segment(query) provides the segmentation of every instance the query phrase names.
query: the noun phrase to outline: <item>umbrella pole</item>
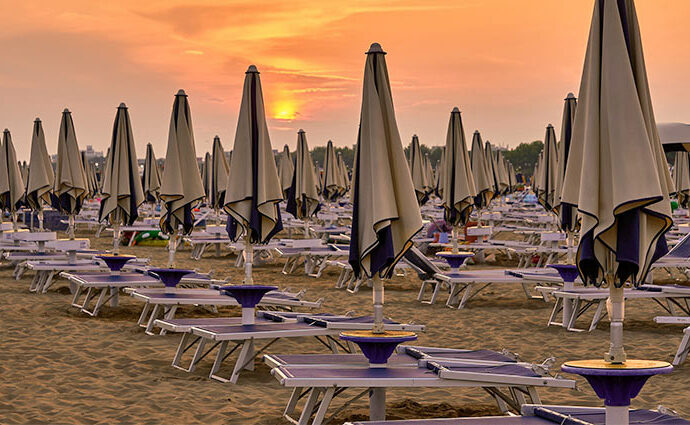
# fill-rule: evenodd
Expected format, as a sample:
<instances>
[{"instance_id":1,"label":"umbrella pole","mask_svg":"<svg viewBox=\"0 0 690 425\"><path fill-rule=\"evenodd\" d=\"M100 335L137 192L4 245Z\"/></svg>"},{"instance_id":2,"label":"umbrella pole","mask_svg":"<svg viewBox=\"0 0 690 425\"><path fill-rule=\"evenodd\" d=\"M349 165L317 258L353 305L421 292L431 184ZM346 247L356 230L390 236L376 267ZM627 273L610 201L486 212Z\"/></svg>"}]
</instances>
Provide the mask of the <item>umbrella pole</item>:
<instances>
[{"instance_id":1,"label":"umbrella pole","mask_svg":"<svg viewBox=\"0 0 690 425\"><path fill-rule=\"evenodd\" d=\"M623 284L620 288L615 287L615 272L614 268L615 262L615 253L609 251L608 256L608 269L605 275L605 280L609 287L609 298L607 301L607 310L610 320L610 346L609 351L605 356L605 361L614 364L623 364L626 360L626 355L623 344L623 330L624 310L625 306L624 301L624 293Z\"/></svg>"},{"instance_id":2,"label":"umbrella pole","mask_svg":"<svg viewBox=\"0 0 690 425\"><path fill-rule=\"evenodd\" d=\"M70 240L74 240L75 238L75 231L74 227L75 225L74 223L75 219L73 214L69 214L68 221L68 236Z\"/></svg>"},{"instance_id":3,"label":"umbrella pole","mask_svg":"<svg viewBox=\"0 0 690 425\"><path fill-rule=\"evenodd\" d=\"M251 236L250 231L251 230L247 229L245 237L245 247L244 251L245 261L245 279L244 283L247 285L252 285L253 283L252 271L253 253L253 247L251 243Z\"/></svg>"},{"instance_id":4,"label":"umbrella pole","mask_svg":"<svg viewBox=\"0 0 690 425\"><path fill-rule=\"evenodd\" d=\"M374 322L372 332L375 334L381 334L385 333L383 321L384 291L384 285L379 275L375 274L372 278L373 289L372 293L373 299L373 304Z\"/></svg>"},{"instance_id":5,"label":"umbrella pole","mask_svg":"<svg viewBox=\"0 0 690 425\"><path fill-rule=\"evenodd\" d=\"M40 232L44 231L44 220L43 211L42 209L38 211L39 230Z\"/></svg>"},{"instance_id":6,"label":"umbrella pole","mask_svg":"<svg viewBox=\"0 0 690 425\"><path fill-rule=\"evenodd\" d=\"M120 212L119 208L116 208L113 229L113 254L118 256L119 252L120 229Z\"/></svg>"},{"instance_id":7,"label":"umbrella pole","mask_svg":"<svg viewBox=\"0 0 690 425\"><path fill-rule=\"evenodd\" d=\"M12 212L12 216L13 228L14 232L17 232L18 230L18 224L17 220L18 220L16 212Z\"/></svg>"},{"instance_id":8,"label":"umbrella pole","mask_svg":"<svg viewBox=\"0 0 690 425\"><path fill-rule=\"evenodd\" d=\"M177 241L177 229L175 229L171 235L169 239L169 247L168 267L171 268L173 267Z\"/></svg>"},{"instance_id":9,"label":"umbrella pole","mask_svg":"<svg viewBox=\"0 0 690 425\"><path fill-rule=\"evenodd\" d=\"M458 242L459 236L459 232L457 227L453 225L452 233L453 243L452 252L454 253L458 253L459 251L459 240Z\"/></svg>"},{"instance_id":10,"label":"umbrella pole","mask_svg":"<svg viewBox=\"0 0 690 425\"><path fill-rule=\"evenodd\" d=\"M310 235L309 226L309 219L307 218L305 218L304 223L304 237L305 239L309 239Z\"/></svg>"}]
</instances>

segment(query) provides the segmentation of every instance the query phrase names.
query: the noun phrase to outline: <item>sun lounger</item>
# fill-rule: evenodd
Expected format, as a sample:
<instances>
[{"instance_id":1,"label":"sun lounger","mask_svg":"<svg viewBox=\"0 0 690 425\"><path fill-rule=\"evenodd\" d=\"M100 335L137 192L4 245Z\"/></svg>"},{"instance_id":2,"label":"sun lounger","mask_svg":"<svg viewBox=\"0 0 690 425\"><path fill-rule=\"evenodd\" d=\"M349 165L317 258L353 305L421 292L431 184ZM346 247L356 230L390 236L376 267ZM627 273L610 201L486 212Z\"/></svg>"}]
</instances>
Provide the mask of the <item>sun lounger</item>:
<instances>
[{"instance_id":1,"label":"sun lounger","mask_svg":"<svg viewBox=\"0 0 690 425\"><path fill-rule=\"evenodd\" d=\"M321 240L314 240L314 244L310 245L286 246L282 245L276 248L276 252L282 257L286 259L282 272L284 274L292 274L300 264L300 260L303 260L305 274L315 277L319 277L327 265L329 260L340 259L346 259L349 254L349 246L331 244L327 245L323 245Z\"/></svg>"},{"instance_id":2,"label":"sun lounger","mask_svg":"<svg viewBox=\"0 0 690 425\"><path fill-rule=\"evenodd\" d=\"M155 286L162 286L162 282L158 279L147 274L132 272L126 272L118 274L102 273L73 273L63 272L59 275L69 280L75 289L71 305L81 310L82 312L94 317L98 315L100 309L106 302L111 301L111 307L116 307L120 289L128 287L133 288ZM83 301L79 301L84 290L86 290ZM91 308L90 305L95 299L95 303Z\"/></svg>"},{"instance_id":3,"label":"sun lounger","mask_svg":"<svg viewBox=\"0 0 690 425\"><path fill-rule=\"evenodd\" d=\"M293 314L264 314L259 316L260 320L254 325L242 325L235 317L223 325L221 320L214 321L212 325L190 326L188 329L175 323L175 329L184 332L173 362L173 367L192 372L199 362L217 348L216 356L209 375L211 379L227 382L236 383L242 370L247 369L253 370L254 360L269 347L282 338L313 337L337 354L339 347L348 351L352 351L352 346L343 345L335 336L346 329L370 329L374 319L370 317L355 318L347 316ZM239 350L230 378L220 377L219 372L222 364L230 355ZM386 319L385 328L392 330L423 330L424 326L400 324ZM196 350L187 368L180 367L182 355L196 345ZM174 324L158 321L160 326L172 330ZM255 341L268 340L260 350L255 347ZM232 348L227 347L232 344Z\"/></svg>"},{"instance_id":4,"label":"sun lounger","mask_svg":"<svg viewBox=\"0 0 690 425\"><path fill-rule=\"evenodd\" d=\"M398 420L388 421L364 421L348 422L343 425L491 425L558 425L562 424L585 425L605 425L605 408L589 407L541 405L527 404L522 406L521 416L502 416L455 418ZM690 421L680 418L668 409L662 408L658 410L631 409L629 413L630 424L665 425L690 425Z\"/></svg>"},{"instance_id":5,"label":"sun lounger","mask_svg":"<svg viewBox=\"0 0 690 425\"><path fill-rule=\"evenodd\" d=\"M609 291L605 289L580 287L567 290L554 291L552 294L556 301L548 320L547 325L563 326L570 331L583 331L583 329L576 328L576 320L585 314L590 308L595 307L595 312L589 327L588 331L594 330L598 324L606 315L605 305L609 295ZM626 300L635 299L651 299L669 313L674 314L674 305L681 305L676 299L688 297L685 295L680 295L650 288L648 289L625 289L624 294ZM572 312L565 325L557 320L561 312L564 301L568 301L572 302ZM675 300L675 304L670 301Z\"/></svg>"},{"instance_id":6,"label":"sun lounger","mask_svg":"<svg viewBox=\"0 0 690 425\"><path fill-rule=\"evenodd\" d=\"M162 288L135 289L130 294L136 300L145 302L138 321L139 325L146 328L146 333L152 336L156 321L161 314L165 320L174 318L177 308L182 305L195 305L211 307L215 309L219 306L238 306L237 301L232 297L222 294L220 290L204 289L177 288L171 293ZM299 298L302 293L291 294L273 290L264 296L259 304L263 307L290 308L294 307L317 308L321 307L323 300L311 301L306 301ZM165 334L165 329L161 329L160 334Z\"/></svg>"},{"instance_id":7,"label":"sun lounger","mask_svg":"<svg viewBox=\"0 0 690 425\"><path fill-rule=\"evenodd\" d=\"M690 351L690 326L683 329L683 337L675 354L672 363L675 366L682 364L687 358ZM666 316L658 316L654 318L655 323L672 324L677 324L690 325L690 317Z\"/></svg>"},{"instance_id":8,"label":"sun lounger","mask_svg":"<svg viewBox=\"0 0 690 425\"><path fill-rule=\"evenodd\" d=\"M272 373L280 384L293 390L283 416L293 423L303 425L320 425L326 421L326 416L333 399L351 389L357 389L356 393L332 414L332 416L347 408L354 401L375 390L384 390L390 388L403 388L426 387L436 388L475 387L482 388L494 397L502 411L519 410L520 406L528 402L541 403L536 388L543 387L574 388L575 382L571 380L544 376L526 366L515 364L486 365L458 362L436 362L430 361L424 366L400 366L392 364L384 368L370 368L368 364L357 367L351 365L347 367L281 366L273 369ZM299 401L306 398L299 417L295 417Z\"/></svg>"}]
</instances>

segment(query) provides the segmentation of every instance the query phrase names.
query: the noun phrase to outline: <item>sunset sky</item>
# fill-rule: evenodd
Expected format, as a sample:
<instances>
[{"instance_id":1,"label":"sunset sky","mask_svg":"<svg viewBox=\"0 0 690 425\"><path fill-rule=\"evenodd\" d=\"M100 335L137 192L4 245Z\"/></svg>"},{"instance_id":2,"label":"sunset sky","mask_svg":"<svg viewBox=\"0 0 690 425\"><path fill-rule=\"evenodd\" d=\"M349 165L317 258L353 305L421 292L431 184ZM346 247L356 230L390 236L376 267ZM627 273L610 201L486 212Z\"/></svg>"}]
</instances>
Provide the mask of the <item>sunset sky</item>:
<instances>
[{"instance_id":1,"label":"sunset sky","mask_svg":"<svg viewBox=\"0 0 690 425\"><path fill-rule=\"evenodd\" d=\"M189 94L198 156L211 149L213 135L219 134L226 150L232 148L244 73L250 63L260 69L273 148L295 147L297 129L305 129L311 148L332 139L336 146L353 145L357 128L365 52L372 41L380 42L386 52L399 128L405 145L416 132L422 144L443 144L450 110L459 105L468 137L476 128L491 142L506 146L543 138L545 125L552 122L559 132L562 102L568 92L577 93L592 10L593 0L317 1L221 1L161 0L103 2L87 0L21 1L0 0L0 91L0 128L10 128L19 159L28 159L32 122L37 116L43 119L49 153L55 153L60 113L65 106L72 110L80 148L90 144L102 151L109 145L115 111L120 101L129 105L139 157L144 157L146 142L152 142L157 156L164 157L173 96L180 87ZM690 121L690 0L636 0L657 121Z\"/></svg>"}]
</instances>

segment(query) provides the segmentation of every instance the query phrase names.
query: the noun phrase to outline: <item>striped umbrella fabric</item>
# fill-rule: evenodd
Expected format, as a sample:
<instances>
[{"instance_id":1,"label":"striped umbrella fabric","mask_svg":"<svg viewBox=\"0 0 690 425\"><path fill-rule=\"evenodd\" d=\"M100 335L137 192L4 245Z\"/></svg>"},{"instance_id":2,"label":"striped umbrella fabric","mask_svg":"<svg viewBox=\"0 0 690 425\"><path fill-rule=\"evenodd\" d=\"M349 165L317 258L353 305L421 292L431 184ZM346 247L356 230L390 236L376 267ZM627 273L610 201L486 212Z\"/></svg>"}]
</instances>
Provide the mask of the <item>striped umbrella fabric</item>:
<instances>
[{"instance_id":1,"label":"striped umbrella fabric","mask_svg":"<svg viewBox=\"0 0 690 425\"><path fill-rule=\"evenodd\" d=\"M315 215L320 209L319 197L317 189L318 183L311 154L310 154L305 131L301 129L298 131L297 148L295 155L295 170L293 174L293 179L288 194L286 211L293 215L296 219L306 220Z\"/></svg>"},{"instance_id":2,"label":"striped umbrella fabric","mask_svg":"<svg viewBox=\"0 0 690 425\"><path fill-rule=\"evenodd\" d=\"M224 210L230 215L228 222L228 232L231 239L236 240L245 235L247 248L254 243L266 243L283 228L279 207L282 196L281 186L273 155L266 119L260 77L256 67L251 64L245 75L243 92L233 150L232 162L228 176Z\"/></svg>"},{"instance_id":3,"label":"striped umbrella fabric","mask_svg":"<svg viewBox=\"0 0 690 425\"><path fill-rule=\"evenodd\" d=\"M443 171L443 202L445 221L454 227L465 225L468 221L473 208L476 191L469 157L466 146L465 135L460 110L456 107L451 111L447 132L445 148L446 155L446 165Z\"/></svg>"},{"instance_id":4,"label":"striped umbrella fabric","mask_svg":"<svg viewBox=\"0 0 690 425\"><path fill-rule=\"evenodd\" d=\"M428 193L429 183L427 180L428 175L425 165L425 159L423 153L422 155L420 144L417 135L413 135L409 150L409 168L412 179L414 185L414 189L419 206L426 203L428 199Z\"/></svg>"},{"instance_id":5,"label":"striped umbrella fabric","mask_svg":"<svg viewBox=\"0 0 690 425\"><path fill-rule=\"evenodd\" d=\"M51 193L53 188L54 174L52 163L45 144L45 135L43 129L41 120L37 117L33 125L30 159L26 184L26 200L28 205L33 211L38 212L42 211L44 206L51 204ZM42 228L42 220L39 220Z\"/></svg>"},{"instance_id":6,"label":"striped umbrella fabric","mask_svg":"<svg viewBox=\"0 0 690 425\"><path fill-rule=\"evenodd\" d=\"M24 184L16 156L16 152L14 148L10 131L5 128L3 135L2 146L0 152L0 207L7 212L14 215L22 205L24 197ZM13 221L16 223L16 216Z\"/></svg>"},{"instance_id":7,"label":"striped umbrella fabric","mask_svg":"<svg viewBox=\"0 0 690 425\"><path fill-rule=\"evenodd\" d=\"M538 191L537 195L539 203L548 211L553 211L556 201L556 185L558 166L557 160L558 156L555 132L553 127L550 123L546 128L546 132L544 142L543 158L540 170Z\"/></svg>"},{"instance_id":8,"label":"striped umbrella fabric","mask_svg":"<svg viewBox=\"0 0 690 425\"><path fill-rule=\"evenodd\" d=\"M193 209L205 195L204 188L197 163L191 113L187 96L184 90L179 90L175 97L172 110L164 169L161 182L160 197L164 207L160 223L161 230L167 234L175 234L181 225L184 235L193 231L194 223Z\"/></svg>"},{"instance_id":9,"label":"striped umbrella fabric","mask_svg":"<svg viewBox=\"0 0 690 425\"><path fill-rule=\"evenodd\" d=\"M334 148L332 141L329 140L327 144L324 161L324 171L322 196L327 200L334 201L342 194L345 189Z\"/></svg>"},{"instance_id":10,"label":"striped umbrella fabric","mask_svg":"<svg viewBox=\"0 0 690 425\"><path fill-rule=\"evenodd\" d=\"M142 178L142 184L145 200L148 203L157 203L160 199L160 194L161 182L160 171L157 160L155 156L152 144L148 142L146 149L146 153Z\"/></svg>"},{"instance_id":11,"label":"striped umbrella fabric","mask_svg":"<svg viewBox=\"0 0 690 425\"><path fill-rule=\"evenodd\" d=\"M484 146L480 132L476 129L473 135L470 159L471 159L471 166L473 177L475 184L476 195L474 201L475 206L480 209L487 208L495 194L493 180L493 175L490 171L488 165L488 161L485 156Z\"/></svg>"},{"instance_id":12,"label":"striped umbrella fabric","mask_svg":"<svg viewBox=\"0 0 690 425\"><path fill-rule=\"evenodd\" d=\"M558 149L558 169L556 181L556 198L554 208L558 212L559 220L559 226L563 231L571 233L576 232L578 223L577 218L577 211L570 205L562 204L563 181L569 158L569 154L576 109L577 105L577 100L573 93L569 93L565 99L564 104L560 141Z\"/></svg>"},{"instance_id":13,"label":"striped umbrella fabric","mask_svg":"<svg viewBox=\"0 0 690 425\"><path fill-rule=\"evenodd\" d=\"M65 109L62 114L58 139L57 159L53 189L53 207L69 216L70 222L68 231L70 239L74 239L74 228L73 224L74 216L80 212L84 200L88 193L88 185L78 145L72 116L69 110Z\"/></svg>"},{"instance_id":14,"label":"striped umbrella fabric","mask_svg":"<svg viewBox=\"0 0 690 425\"><path fill-rule=\"evenodd\" d=\"M281 183L281 189L283 194L283 198L287 199L288 191L292 183L294 171L294 164L292 156L287 145L285 145L283 151L279 156L278 163L278 170L279 176Z\"/></svg>"}]
</instances>

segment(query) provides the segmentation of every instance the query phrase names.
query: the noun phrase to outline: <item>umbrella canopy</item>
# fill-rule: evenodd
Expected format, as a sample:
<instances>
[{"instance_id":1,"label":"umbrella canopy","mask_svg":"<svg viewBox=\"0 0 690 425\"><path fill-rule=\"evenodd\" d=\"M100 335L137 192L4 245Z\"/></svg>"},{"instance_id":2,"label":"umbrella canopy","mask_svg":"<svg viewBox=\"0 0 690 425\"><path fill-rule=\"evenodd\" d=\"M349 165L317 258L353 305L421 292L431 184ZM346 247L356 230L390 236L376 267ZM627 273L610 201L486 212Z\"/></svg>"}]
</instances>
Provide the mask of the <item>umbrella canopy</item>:
<instances>
[{"instance_id":1,"label":"umbrella canopy","mask_svg":"<svg viewBox=\"0 0 690 425\"><path fill-rule=\"evenodd\" d=\"M439 161L436 166L435 175L435 193L437 197L442 198L443 196L443 180L444 170L446 158L445 159L446 151L446 146L442 146L441 157Z\"/></svg>"},{"instance_id":2,"label":"umbrella canopy","mask_svg":"<svg viewBox=\"0 0 690 425\"><path fill-rule=\"evenodd\" d=\"M87 183L87 194L85 199L93 199L97 192L97 188L94 184L94 180L93 178L91 165L88 160L86 155L86 151L81 151L81 158Z\"/></svg>"},{"instance_id":3,"label":"umbrella canopy","mask_svg":"<svg viewBox=\"0 0 690 425\"><path fill-rule=\"evenodd\" d=\"M73 120L69 110L65 109L62 114L59 132L57 159L53 189L53 206L61 212L71 216L79 213L83 202L88 193L88 185L76 137Z\"/></svg>"},{"instance_id":4,"label":"umbrella canopy","mask_svg":"<svg viewBox=\"0 0 690 425\"><path fill-rule=\"evenodd\" d=\"M213 142L210 167L210 197L208 198L209 206L214 209L219 209L223 207L225 203L224 200L229 172L229 166L219 136L215 136Z\"/></svg>"},{"instance_id":5,"label":"umbrella canopy","mask_svg":"<svg viewBox=\"0 0 690 425\"><path fill-rule=\"evenodd\" d=\"M550 123L546 128L546 132L544 141L543 158L540 169L538 190L537 195L539 203L548 211L553 211L556 201L556 184L558 168L557 160L558 156L555 132L553 127Z\"/></svg>"},{"instance_id":6,"label":"umbrella canopy","mask_svg":"<svg viewBox=\"0 0 690 425\"><path fill-rule=\"evenodd\" d=\"M443 205L445 212L445 219L451 226L465 225L469 219L473 206L476 193L469 157L466 146L464 130L460 110L456 106L451 113L447 131L445 149L447 162L443 172Z\"/></svg>"},{"instance_id":7,"label":"umbrella canopy","mask_svg":"<svg viewBox=\"0 0 690 425\"><path fill-rule=\"evenodd\" d=\"M612 286L621 287L628 279L636 284L644 281L652 263L667 252L664 235L671 225L671 212L669 199L672 183L655 123L635 7L631 0L618 1L596 0L578 100L568 162L563 183L562 202L576 206L581 214L581 234L576 263L585 283L601 284L604 279Z\"/></svg>"},{"instance_id":8,"label":"umbrella canopy","mask_svg":"<svg viewBox=\"0 0 690 425\"><path fill-rule=\"evenodd\" d=\"M175 97L173 105L165 162L160 191L160 198L164 205L163 213L160 222L161 230L165 233L175 233L180 225L182 225L184 234L192 232L194 221L192 209L205 195L204 189L197 163L193 131L191 114L187 96L183 90L179 90Z\"/></svg>"},{"instance_id":9,"label":"umbrella canopy","mask_svg":"<svg viewBox=\"0 0 690 425\"><path fill-rule=\"evenodd\" d=\"M142 186L145 199L145 202L154 203L159 200L161 183L160 172L156 158L154 154L153 148L151 143L148 143L147 145L142 178Z\"/></svg>"},{"instance_id":10,"label":"umbrella canopy","mask_svg":"<svg viewBox=\"0 0 690 425\"><path fill-rule=\"evenodd\" d=\"M543 156L544 158L543 151L538 154L537 162L534 169L532 180L533 190L536 194L539 192L541 173L543 162Z\"/></svg>"},{"instance_id":11,"label":"umbrella canopy","mask_svg":"<svg viewBox=\"0 0 690 425\"><path fill-rule=\"evenodd\" d=\"M378 276L383 277L390 276L396 263L412 245L412 237L422 229L422 221L410 172L404 165L405 157L395 117L385 55L380 45L374 42L367 54L364 76L362 101L353 182L354 187L352 229L349 261L356 275Z\"/></svg>"},{"instance_id":12,"label":"umbrella canopy","mask_svg":"<svg viewBox=\"0 0 690 425\"><path fill-rule=\"evenodd\" d=\"M428 152L424 157L424 163L427 185L426 189L427 195L431 194L435 188L435 180L433 168L430 160Z\"/></svg>"},{"instance_id":13,"label":"umbrella canopy","mask_svg":"<svg viewBox=\"0 0 690 425\"><path fill-rule=\"evenodd\" d=\"M33 211L41 211L44 204L50 204L54 178L54 173L50 157L47 151L44 132L42 126L41 120L38 117L34 122L32 134L31 150L28 176L26 184L26 202Z\"/></svg>"},{"instance_id":14,"label":"umbrella canopy","mask_svg":"<svg viewBox=\"0 0 690 425\"><path fill-rule=\"evenodd\" d=\"M339 171L341 176L341 180L344 186L342 191L341 196L344 196L348 191L350 187L350 181L347 167L344 161L341 153L338 153L337 160L338 158L338 163Z\"/></svg>"},{"instance_id":15,"label":"umbrella canopy","mask_svg":"<svg viewBox=\"0 0 690 425\"><path fill-rule=\"evenodd\" d=\"M690 153L683 151L676 151L673 172L673 179L675 188L675 192L677 196L679 205L684 208L688 208L690 199Z\"/></svg>"},{"instance_id":16,"label":"umbrella canopy","mask_svg":"<svg viewBox=\"0 0 690 425\"><path fill-rule=\"evenodd\" d=\"M489 181L493 190L494 196L498 196L502 193L501 189L499 185L500 178L498 174L494 150L490 142L486 140L485 147L485 157L487 168L489 172Z\"/></svg>"},{"instance_id":17,"label":"umbrella canopy","mask_svg":"<svg viewBox=\"0 0 690 425\"><path fill-rule=\"evenodd\" d=\"M138 218L138 208L145 200L138 170L138 165L135 146L128 109L122 102L118 107L114 123L110 147L110 155L106 164L103 176L102 196L99 214L99 221L107 220L112 224L117 225L121 224L130 225Z\"/></svg>"},{"instance_id":18,"label":"umbrella canopy","mask_svg":"<svg viewBox=\"0 0 690 425\"><path fill-rule=\"evenodd\" d=\"M10 131L6 128L3 133L2 147L0 151L0 206L5 212L14 213L20 208L24 195L24 185L16 156L16 153L13 145Z\"/></svg>"},{"instance_id":19,"label":"umbrella canopy","mask_svg":"<svg viewBox=\"0 0 690 425\"><path fill-rule=\"evenodd\" d=\"M211 154L208 152L206 152L203 162L201 163L200 172L204 188L205 196L208 202L210 198L211 188Z\"/></svg>"},{"instance_id":20,"label":"umbrella canopy","mask_svg":"<svg viewBox=\"0 0 690 425\"><path fill-rule=\"evenodd\" d=\"M249 243L266 243L282 229L282 224L279 207L282 196L281 186L273 155L266 119L259 72L255 66L251 65L245 75L242 98L235 137L232 160L227 183L224 209L230 216L228 223L228 233L233 240L237 240L242 234L246 235Z\"/></svg>"},{"instance_id":21,"label":"umbrella canopy","mask_svg":"<svg viewBox=\"0 0 690 425\"><path fill-rule=\"evenodd\" d=\"M509 179L506 165L506 161L501 150L495 150L495 162L497 171L497 175L499 180L499 188L501 189L501 193L506 194L510 191L510 183Z\"/></svg>"},{"instance_id":22,"label":"umbrella canopy","mask_svg":"<svg viewBox=\"0 0 690 425\"><path fill-rule=\"evenodd\" d=\"M413 135L409 150L409 170L411 175L418 204L423 205L428 199L428 191L429 183L427 180L427 171L425 165L424 158L417 135Z\"/></svg>"},{"instance_id":23,"label":"umbrella canopy","mask_svg":"<svg viewBox=\"0 0 690 425\"><path fill-rule=\"evenodd\" d=\"M287 194L290 187L292 183L294 171L294 164L292 156L287 145L285 145L283 151L279 156L278 165L278 170L279 176L281 183L281 189L283 194L283 198L287 200Z\"/></svg>"},{"instance_id":24,"label":"umbrella canopy","mask_svg":"<svg viewBox=\"0 0 690 425\"><path fill-rule=\"evenodd\" d=\"M297 148L295 155L295 168L291 185L288 196L286 210L296 218L301 219L307 219L316 214L320 207L317 188L318 183L311 155L308 147L305 131L301 129L298 131Z\"/></svg>"},{"instance_id":25,"label":"umbrella canopy","mask_svg":"<svg viewBox=\"0 0 690 425\"><path fill-rule=\"evenodd\" d=\"M333 201L343 193L345 189L340 168L339 167L332 141L329 140L327 144L325 155L324 165L323 188L322 195L325 199Z\"/></svg>"},{"instance_id":26,"label":"umbrella canopy","mask_svg":"<svg viewBox=\"0 0 690 425\"><path fill-rule=\"evenodd\" d=\"M663 145L664 151L668 152L679 151L690 151L690 124L673 122L671 123L658 123L658 134Z\"/></svg>"},{"instance_id":27,"label":"umbrella canopy","mask_svg":"<svg viewBox=\"0 0 690 425\"><path fill-rule=\"evenodd\" d=\"M471 153L471 166L476 193L474 202L476 207L482 209L487 207L494 196L494 191L493 176L488 166L488 161L485 155L484 147L481 136L480 131L475 131L473 135Z\"/></svg>"},{"instance_id":28,"label":"umbrella canopy","mask_svg":"<svg viewBox=\"0 0 690 425\"><path fill-rule=\"evenodd\" d=\"M558 149L558 169L556 179L555 203L554 208L558 212L559 220L559 226L563 231L570 232L576 231L578 222L577 219L577 213L571 205L562 204L561 199L562 199L563 181L568 162L577 101L573 93L569 93L566 97L563 112L560 143Z\"/></svg>"}]
</instances>

